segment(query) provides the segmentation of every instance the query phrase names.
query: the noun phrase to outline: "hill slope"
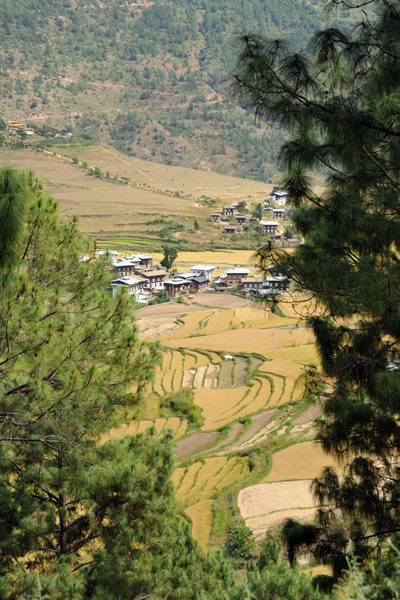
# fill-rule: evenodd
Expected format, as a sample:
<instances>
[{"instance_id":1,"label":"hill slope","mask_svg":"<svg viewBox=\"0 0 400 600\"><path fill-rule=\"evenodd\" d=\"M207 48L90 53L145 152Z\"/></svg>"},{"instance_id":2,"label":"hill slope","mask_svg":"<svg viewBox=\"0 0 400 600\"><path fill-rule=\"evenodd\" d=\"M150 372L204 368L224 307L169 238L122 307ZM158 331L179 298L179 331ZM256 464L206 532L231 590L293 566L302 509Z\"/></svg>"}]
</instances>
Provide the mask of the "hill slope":
<instances>
[{"instance_id":1,"label":"hill slope","mask_svg":"<svg viewBox=\"0 0 400 600\"><path fill-rule=\"evenodd\" d=\"M223 78L233 65L235 35L245 31L261 31L272 37L288 37L300 48L324 19L323 0L282 0L278 3L259 0L165 0L128 2L124 0L19 0L4 0L0 5L0 25L3 36L3 49L0 55L0 85L3 117L85 133L137 157L175 165L203 168L271 182L276 168L276 153L280 138L280 131L260 129L243 109L229 104Z\"/></svg>"}]
</instances>

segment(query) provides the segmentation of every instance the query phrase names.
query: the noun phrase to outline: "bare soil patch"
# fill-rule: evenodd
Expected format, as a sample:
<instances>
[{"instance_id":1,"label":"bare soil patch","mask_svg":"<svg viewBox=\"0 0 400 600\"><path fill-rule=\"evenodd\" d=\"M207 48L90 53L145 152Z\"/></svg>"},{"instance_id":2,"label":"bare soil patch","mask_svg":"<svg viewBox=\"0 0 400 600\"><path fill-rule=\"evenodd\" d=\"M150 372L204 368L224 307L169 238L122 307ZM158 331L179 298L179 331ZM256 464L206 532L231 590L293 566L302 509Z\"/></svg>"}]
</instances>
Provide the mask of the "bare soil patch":
<instances>
[{"instance_id":1,"label":"bare soil patch","mask_svg":"<svg viewBox=\"0 0 400 600\"><path fill-rule=\"evenodd\" d=\"M309 408L301 415L295 419L294 419L293 423L296 425L307 423L310 421L312 421L318 417L322 412L322 407L318 405L314 405Z\"/></svg>"},{"instance_id":2,"label":"bare soil patch","mask_svg":"<svg viewBox=\"0 0 400 600\"><path fill-rule=\"evenodd\" d=\"M218 432L200 433L196 433L189 437L179 441L177 443L175 454L176 457L184 456L198 451L212 443L219 437L220 433Z\"/></svg>"},{"instance_id":3,"label":"bare soil patch","mask_svg":"<svg viewBox=\"0 0 400 600\"><path fill-rule=\"evenodd\" d=\"M204 293L196 295L195 300L196 303L218 308L238 308L246 306L249 304L248 300L237 296L232 294L220 293Z\"/></svg>"},{"instance_id":4,"label":"bare soil patch","mask_svg":"<svg viewBox=\"0 0 400 600\"><path fill-rule=\"evenodd\" d=\"M269 422L272 417L276 412L276 409L271 409L271 410L255 415L252 419L252 423L240 438L240 444L246 442L252 438L257 432Z\"/></svg>"},{"instance_id":5,"label":"bare soil patch","mask_svg":"<svg viewBox=\"0 0 400 600\"><path fill-rule=\"evenodd\" d=\"M224 439L220 441L217 445L213 447L213 451L219 449L219 448L228 446L235 442L236 440L239 436L244 427L245 426L241 423L237 422L232 425L229 435Z\"/></svg>"},{"instance_id":6,"label":"bare soil patch","mask_svg":"<svg viewBox=\"0 0 400 600\"><path fill-rule=\"evenodd\" d=\"M138 326L141 333L141 338L145 339L157 336L180 327L181 326L176 323L176 319L172 316L166 316L162 317L154 316L144 318L140 318L138 322Z\"/></svg>"}]
</instances>

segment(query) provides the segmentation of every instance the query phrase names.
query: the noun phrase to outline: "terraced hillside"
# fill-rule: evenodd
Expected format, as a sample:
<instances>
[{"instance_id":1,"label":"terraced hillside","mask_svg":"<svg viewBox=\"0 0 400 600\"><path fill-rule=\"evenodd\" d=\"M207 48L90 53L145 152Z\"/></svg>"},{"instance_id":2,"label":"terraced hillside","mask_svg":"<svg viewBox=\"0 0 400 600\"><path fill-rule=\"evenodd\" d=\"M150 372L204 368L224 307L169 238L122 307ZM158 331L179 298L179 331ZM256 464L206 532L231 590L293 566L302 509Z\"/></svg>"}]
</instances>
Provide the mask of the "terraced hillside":
<instances>
[{"instance_id":1,"label":"terraced hillside","mask_svg":"<svg viewBox=\"0 0 400 600\"><path fill-rule=\"evenodd\" d=\"M129 423L119 431L111 430L110 436L123 435L154 426L159 435L168 428L175 432L177 465L173 479L179 503L193 525L193 533L200 543L220 546L225 543L228 524L240 514L258 537L262 536L269 527L274 527L289 515L311 517L316 508L310 492L310 480L329 462L318 447L310 441L314 434L314 421L322 408L311 404L305 389L304 365L318 362L311 334L290 303L281 303L282 308L288 307L287 316L267 313L264 306L236 296L208 293L192 297L183 304L175 303L148 307L137 312L143 337L151 341L158 341L164 348L163 359L141 408L142 421Z\"/></svg>"}]
</instances>

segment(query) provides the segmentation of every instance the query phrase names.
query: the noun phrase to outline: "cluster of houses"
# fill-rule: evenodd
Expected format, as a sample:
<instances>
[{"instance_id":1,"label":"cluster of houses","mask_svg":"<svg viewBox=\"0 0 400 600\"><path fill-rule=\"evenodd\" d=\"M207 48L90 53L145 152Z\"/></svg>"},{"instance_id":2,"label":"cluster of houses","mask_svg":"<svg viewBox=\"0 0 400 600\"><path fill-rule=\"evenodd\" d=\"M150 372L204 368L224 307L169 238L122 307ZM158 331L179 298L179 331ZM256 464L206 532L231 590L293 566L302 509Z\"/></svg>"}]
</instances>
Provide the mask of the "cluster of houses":
<instances>
[{"instance_id":1,"label":"cluster of houses","mask_svg":"<svg viewBox=\"0 0 400 600\"><path fill-rule=\"evenodd\" d=\"M275 186L264 206L264 210L270 212L271 220L260 220L255 217L248 217L242 214L235 215L235 212L238 208L238 203L232 203L231 205L222 207L222 212L214 213L211 214L211 221L215 223L230 221L235 217L235 223L231 222L224 227L224 232L228 234L234 234L243 232L243 226L248 223L258 223L264 227L264 234L268 235L273 239L278 240L282 238L282 234L279 230L280 224L279 222L287 218L286 210L282 207L288 203L287 193Z\"/></svg>"},{"instance_id":2,"label":"cluster of houses","mask_svg":"<svg viewBox=\"0 0 400 600\"><path fill-rule=\"evenodd\" d=\"M238 287L247 295L260 298L273 294L278 294L289 286L290 280L271 267L269 276L264 279L260 276L250 277L250 268L238 267L226 269L224 273L214 277L215 266L211 265L198 264L190 267L189 271L182 273L174 273L170 278L165 270L155 267L153 263L153 257L142 254L135 254L118 260L118 251L100 251L98 255L106 255L110 258L112 270L119 276L110 282L114 298L119 288L127 289L128 293L136 296L137 301L147 303L155 293L164 291L173 299L188 294L203 292L209 290L226 291Z\"/></svg>"}]
</instances>

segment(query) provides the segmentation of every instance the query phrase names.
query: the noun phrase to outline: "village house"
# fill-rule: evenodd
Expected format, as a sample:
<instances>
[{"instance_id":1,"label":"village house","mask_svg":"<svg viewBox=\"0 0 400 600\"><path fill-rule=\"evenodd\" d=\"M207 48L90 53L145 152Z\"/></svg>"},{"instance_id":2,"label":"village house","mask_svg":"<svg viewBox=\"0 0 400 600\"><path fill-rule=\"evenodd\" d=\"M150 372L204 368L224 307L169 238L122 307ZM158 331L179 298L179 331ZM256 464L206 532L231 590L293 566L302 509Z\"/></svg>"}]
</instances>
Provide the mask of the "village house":
<instances>
[{"instance_id":1,"label":"village house","mask_svg":"<svg viewBox=\"0 0 400 600\"><path fill-rule=\"evenodd\" d=\"M264 228L264 233L272 236L276 236L277 234L277 229L279 225L280 224L275 221L260 221L260 223Z\"/></svg>"},{"instance_id":2,"label":"village house","mask_svg":"<svg viewBox=\"0 0 400 600\"><path fill-rule=\"evenodd\" d=\"M289 286L291 282L290 278L289 278L284 275L280 274L278 275L274 275L268 276L261 286L261 289L277 289L281 291L286 290Z\"/></svg>"},{"instance_id":3,"label":"village house","mask_svg":"<svg viewBox=\"0 0 400 600\"><path fill-rule=\"evenodd\" d=\"M114 271L123 276L135 274L137 271L137 269L140 265L140 259L132 257L128 257L120 260L114 263Z\"/></svg>"},{"instance_id":4,"label":"village house","mask_svg":"<svg viewBox=\"0 0 400 600\"><path fill-rule=\"evenodd\" d=\"M167 280L164 283L164 290L171 298L175 298L189 293L191 283L189 279L185 279L179 277Z\"/></svg>"},{"instance_id":5,"label":"village house","mask_svg":"<svg viewBox=\"0 0 400 600\"><path fill-rule=\"evenodd\" d=\"M191 293L197 293L205 291L209 287L210 283L209 279L205 277L201 276L196 276L189 280L190 284L190 288L189 289Z\"/></svg>"},{"instance_id":6,"label":"village house","mask_svg":"<svg viewBox=\"0 0 400 600\"><path fill-rule=\"evenodd\" d=\"M227 281L227 286L232 286L241 285L242 281L246 279L250 272L250 269L246 268L238 267L227 269L226 268L225 272L227 276L226 283Z\"/></svg>"},{"instance_id":7,"label":"village house","mask_svg":"<svg viewBox=\"0 0 400 600\"><path fill-rule=\"evenodd\" d=\"M215 268L215 266L209 265L199 264L197 265L191 266L190 269L191 273L195 274L195 275L204 277L208 279L208 281L212 281Z\"/></svg>"},{"instance_id":8,"label":"village house","mask_svg":"<svg viewBox=\"0 0 400 600\"><path fill-rule=\"evenodd\" d=\"M274 186L273 190L270 195L269 198L269 202L276 205L281 206L282 206L288 203L287 192L282 191L279 187L275 186Z\"/></svg>"},{"instance_id":9,"label":"village house","mask_svg":"<svg viewBox=\"0 0 400 600\"><path fill-rule=\"evenodd\" d=\"M274 219L278 219L280 220L285 219L286 213L285 209L282 208L272 209Z\"/></svg>"},{"instance_id":10,"label":"village house","mask_svg":"<svg viewBox=\"0 0 400 600\"><path fill-rule=\"evenodd\" d=\"M250 217L249 221L252 223L258 223L259 221L259 219L255 217Z\"/></svg>"},{"instance_id":11,"label":"village house","mask_svg":"<svg viewBox=\"0 0 400 600\"><path fill-rule=\"evenodd\" d=\"M235 217L237 226L241 226L245 224L247 219L245 215L236 215Z\"/></svg>"},{"instance_id":12,"label":"village house","mask_svg":"<svg viewBox=\"0 0 400 600\"><path fill-rule=\"evenodd\" d=\"M232 216L234 213L234 207L230 206L223 206L223 213L221 214L228 216Z\"/></svg>"},{"instance_id":13,"label":"village house","mask_svg":"<svg viewBox=\"0 0 400 600\"><path fill-rule=\"evenodd\" d=\"M228 234L234 234L238 231L237 230L236 226L228 226L224 227L224 232Z\"/></svg>"},{"instance_id":14,"label":"village house","mask_svg":"<svg viewBox=\"0 0 400 600\"><path fill-rule=\"evenodd\" d=\"M220 222L221 218L221 214L219 213L215 213L211 214L211 221L216 223Z\"/></svg>"},{"instance_id":15,"label":"village house","mask_svg":"<svg viewBox=\"0 0 400 600\"><path fill-rule=\"evenodd\" d=\"M247 293L248 291L253 290L260 288L263 282L260 276L258 279L245 279L241 282L241 286L243 290L243 291Z\"/></svg>"},{"instance_id":16,"label":"village house","mask_svg":"<svg viewBox=\"0 0 400 600\"><path fill-rule=\"evenodd\" d=\"M141 272L141 276L145 281L143 288L153 292L157 292L164 289L164 282L167 272L163 270L149 270Z\"/></svg>"},{"instance_id":17,"label":"village house","mask_svg":"<svg viewBox=\"0 0 400 600\"><path fill-rule=\"evenodd\" d=\"M153 257L148 255L140 254L135 254L124 258L134 260L140 261L137 264L144 269L152 269L153 267Z\"/></svg>"},{"instance_id":18,"label":"village house","mask_svg":"<svg viewBox=\"0 0 400 600\"><path fill-rule=\"evenodd\" d=\"M113 298L115 298L118 290L122 288L127 290L129 295L135 295L137 300L143 301L140 292L142 291L144 282L142 280L128 276L124 276L114 280L110 282Z\"/></svg>"}]
</instances>

